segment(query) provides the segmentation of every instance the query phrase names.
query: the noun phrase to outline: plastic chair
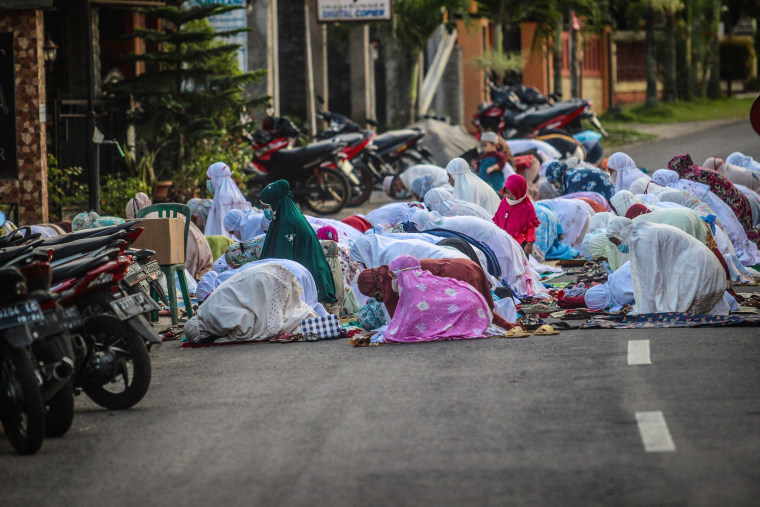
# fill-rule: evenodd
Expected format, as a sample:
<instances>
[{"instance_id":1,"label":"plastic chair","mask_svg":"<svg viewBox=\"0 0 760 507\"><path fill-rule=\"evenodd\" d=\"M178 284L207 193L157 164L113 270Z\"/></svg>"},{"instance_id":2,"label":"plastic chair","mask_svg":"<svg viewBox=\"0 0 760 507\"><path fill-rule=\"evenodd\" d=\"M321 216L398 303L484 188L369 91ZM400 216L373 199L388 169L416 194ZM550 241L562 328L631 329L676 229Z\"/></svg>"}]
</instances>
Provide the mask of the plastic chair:
<instances>
[{"instance_id":1,"label":"plastic chair","mask_svg":"<svg viewBox=\"0 0 760 507\"><path fill-rule=\"evenodd\" d=\"M185 277L185 263L180 264L160 265L160 267L165 276L167 284L172 325L178 324L178 313L176 287L174 281L174 274L177 274L188 319L192 317L192 304L187 287L187 283ZM136 215L137 218L142 218L151 213L156 213L159 218L178 218L180 214L185 217L184 228L184 243L185 257L187 254L187 245L191 215L190 209L188 205L177 203L169 203L165 204L156 204L145 207L139 210Z\"/></svg>"}]
</instances>

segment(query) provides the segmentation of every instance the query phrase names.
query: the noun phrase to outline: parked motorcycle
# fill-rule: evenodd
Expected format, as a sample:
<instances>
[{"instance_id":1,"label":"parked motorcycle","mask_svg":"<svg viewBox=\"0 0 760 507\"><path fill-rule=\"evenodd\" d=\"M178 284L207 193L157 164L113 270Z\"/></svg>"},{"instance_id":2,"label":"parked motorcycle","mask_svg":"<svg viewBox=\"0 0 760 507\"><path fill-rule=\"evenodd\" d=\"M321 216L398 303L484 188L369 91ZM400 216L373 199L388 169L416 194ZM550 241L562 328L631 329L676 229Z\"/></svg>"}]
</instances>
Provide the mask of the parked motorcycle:
<instances>
[{"instance_id":1,"label":"parked motorcycle","mask_svg":"<svg viewBox=\"0 0 760 507\"><path fill-rule=\"evenodd\" d=\"M473 124L481 131L492 131L500 133L505 139L530 137L541 135L554 134L571 135L581 130L581 120L588 120L602 135L608 136L595 114L590 109L593 103L586 99L575 98L565 101L552 103L536 91L527 104L523 102L517 92L510 87L498 87L490 83L492 102L481 104L473 118ZM523 97L529 96L525 90L521 90Z\"/></svg>"},{"instance_id":2,"label":"parked motorcycle","mask_svg":"<svg viewBox=\"0 0 760 507\"><path fill-rule=\"evenodd\" d=\"M52 266L46 277L37 277L37 281L47 279L38 289L49 292L50 301L66 315L82 314L83 320L76 324L69 322L73 352L73 387L84 392L97 403L107 408L116 409L128 408L140 401L147 391L151 375L147 344L152 345L161 341L144 316L159 308L138 283L153 277L152 267L145 278L138 276L138 282L132 285L123 281L133 260L125 255L125 249L143 230L137 226L139 219L122 225L82 231L44 240L39 240L16 248L14 263L29 265L30 256L46 256Z\"/></svg>"},{"instance_id":3,"label":"parked motorcycle","mask_svg":"<svg viewBox=\"0 0 760 507\"><path fill-rule=\"evenodd\" d=\"M262 128L247 138L254 151L253 163L243 171L250 175L246 182L249 202L259 203L261 190L269 183L281 179L288 181L295 199L316 213L331 214L340 211L348 202L351 196L349 182L345 174L337 168L341 166L342 160L341 152L347 143L329 140L315 143L299 148L283 149L291 146L291 139L300 137L300 132L287 117L280 118L268 117L262 124Z\"/></svg>"}]
</instances>

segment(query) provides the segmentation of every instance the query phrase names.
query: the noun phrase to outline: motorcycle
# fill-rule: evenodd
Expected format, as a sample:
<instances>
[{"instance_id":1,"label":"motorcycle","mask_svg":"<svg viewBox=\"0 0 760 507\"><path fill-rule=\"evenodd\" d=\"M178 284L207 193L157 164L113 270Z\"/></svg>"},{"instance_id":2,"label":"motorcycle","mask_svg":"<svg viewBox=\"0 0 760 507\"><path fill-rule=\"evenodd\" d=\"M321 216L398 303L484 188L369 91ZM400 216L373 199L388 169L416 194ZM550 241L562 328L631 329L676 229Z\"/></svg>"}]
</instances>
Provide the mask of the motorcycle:
<instances>
[{"instance_id":1,"label":"motorcycle","mask_svg":"<svg viewBox=\"0 0 760 507\"><path fill-rule=\"evenodd\" d=\"M281 179L288 181L295 199L316 213L325 214L336 213L346 206L351 196L349 182L344 172L336 168L341 166L343 157L341 153L346 143L329 140L310 144L304 147L287 149L291 144L291 139L300 137L300 132L287 117L279 118L268 117L262 124L262 129L247 137L254 152L253 163L243 171L249 175L246 182L249 192L247 196L250 202L259 203L261 190L269 183Z\"/></svg>"},{"instance_id":2,"label":"motorcycle","mask_svg":"<svg viewBox=\"0 0 760 507\"><path fill-rule=\"evenodd\" d=\"M46 277L40 275L36 280L48 280L39 289L50 292L50 301L68 315L81 315L83 319L79 323L69 322L73 352L73 386L78 392L82 390L97 403L106 408L117 409L129 408L141 400L149 388L151 374L148 346L161 342L144 315L158 309L158 305L151 299L138 283L154 277L152 267L143 279L140 275L137 283L131 285L123 281L130 265L135 264L125 253L126 246L138 237L143 229L135 226L139 220L116 226L82 231L44 240L38 240L16 248L14 261L18 264L28 263L32 256L46 256L52 267ZM136 252L137 257L148 252Z\"/></svg>"},{"instance_id":3,"label":"motorcycle","mask_svg":"<svg viewBox=\"0 0 760 507\"><path fill-rule=\"evenodd\" d=\"M594 113L590 109L593 104L590 100L574 98L566 101L551 103L536 91L532 103L525 104L511 87L498 87L490 83L492 102L481 104L473 118L473 124L481 131L492 131L500 133L505 139L533 137L541 135L554 134L570 135L581 130L581 120L587 120L606 138L607 133ZM524 97L527 92L522 91Z\"/></svg>"}]
</instances>

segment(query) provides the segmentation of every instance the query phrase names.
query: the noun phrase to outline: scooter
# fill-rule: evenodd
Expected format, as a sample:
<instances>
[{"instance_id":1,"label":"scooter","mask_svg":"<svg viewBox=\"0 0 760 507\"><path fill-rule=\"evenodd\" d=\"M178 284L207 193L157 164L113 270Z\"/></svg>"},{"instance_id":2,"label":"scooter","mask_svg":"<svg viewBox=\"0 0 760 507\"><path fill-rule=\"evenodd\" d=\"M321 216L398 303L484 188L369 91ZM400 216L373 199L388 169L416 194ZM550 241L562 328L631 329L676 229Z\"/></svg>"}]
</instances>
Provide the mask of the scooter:
<instances>
[{"instance_id":1,"label":"scooter","mask_svg":"<svg viewBox=\"0 0 760 507\"><path fill-rule=\"evenodd\" d=\"M299 148L283 149L290 146L292 138L299 138L301 134L288 118L269 117L261 124L263 128L248 136L249 142L254 151L253 163L243 171L250 175L246 183L249 189L248 198L251 203L259 203L261 190L268 184L279 179L288 180L295 199L316 213L329 214L339 212L350 200L350 186L346 175L340 170L333 167L340 167L342 160L341 152L347 143L329 140L315 143Z\"/></svg>"},{"instance_id":2,"label":"scooter","mask_svg":"<svg viewBox=\"0 0 760 507\"><path fill-rule=\"evenodd\" d=\"M593 104L590 100L576 98L557 103L536 106L524 104L514 90L496 87L491 83L491 92L492 102L481 104L473 118L473 124L481 131L492 131L500 133L505 139L532 137L549 134L557 134L570 135L581 130L581 120L588 120L603 136L607 136L607 132L602 126L597 117L590 109Z\"/></svg>"}]
</instances>

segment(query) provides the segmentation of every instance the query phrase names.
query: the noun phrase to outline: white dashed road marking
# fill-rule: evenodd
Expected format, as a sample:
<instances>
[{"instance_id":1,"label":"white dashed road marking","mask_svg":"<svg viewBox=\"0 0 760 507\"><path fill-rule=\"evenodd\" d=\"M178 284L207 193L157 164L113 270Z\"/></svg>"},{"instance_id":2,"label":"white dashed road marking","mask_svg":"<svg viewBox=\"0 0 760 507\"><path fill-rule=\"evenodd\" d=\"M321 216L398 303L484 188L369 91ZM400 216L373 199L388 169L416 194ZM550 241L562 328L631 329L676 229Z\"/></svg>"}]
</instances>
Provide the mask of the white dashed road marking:
<instances>
[{"instance_id":1,"label":"white dashed road marking","mask_svg":"<svg viewBox=\"0 0 760 507\"><path fill-rule=\"evenodd\" d=\"M628 365L636 365L651 364L649 340L628 340Z\"/></svg>"},{"instance_id":2,"label":"white dashed road marking","mask_svg":"<svg viewBox=\"0 0 760 507\"><path fill-rule=\"evenodd\" d=\"M676 448L668 429L667 424L661 411L653 411L649 412L637 412L635 414L643 444L645 452L674 452Z\"/></svg>"}]
</instances>

